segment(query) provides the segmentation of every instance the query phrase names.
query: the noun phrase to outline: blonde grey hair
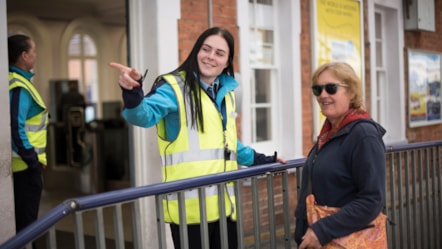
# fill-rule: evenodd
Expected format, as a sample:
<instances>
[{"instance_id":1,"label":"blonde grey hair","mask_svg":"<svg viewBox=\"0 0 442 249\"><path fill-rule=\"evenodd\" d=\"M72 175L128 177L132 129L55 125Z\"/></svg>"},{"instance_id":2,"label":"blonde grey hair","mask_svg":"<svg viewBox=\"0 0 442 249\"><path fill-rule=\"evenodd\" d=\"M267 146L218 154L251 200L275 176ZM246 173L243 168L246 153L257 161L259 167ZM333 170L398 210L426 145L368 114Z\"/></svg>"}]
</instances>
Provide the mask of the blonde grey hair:
<instances>
[{"instance_id":1,"label":"blonde grey hair","mask_svg":"<svg viewBox=\"0 0 442 249\"><path fill-rule=\"evenodd\" d=\"M332 62L323 64L316 69L313 74L312 79L312 85L316 85L319 77L324 71L329 71L333 73L336 78L341 81L338 83L346 84L347 92L354 94L354 96L350 102L350 108L357 109L362 108L363 106L362 83L360 79L357 75L353 68L348 64L344 62Z\"/></svg>"}]
</instances>

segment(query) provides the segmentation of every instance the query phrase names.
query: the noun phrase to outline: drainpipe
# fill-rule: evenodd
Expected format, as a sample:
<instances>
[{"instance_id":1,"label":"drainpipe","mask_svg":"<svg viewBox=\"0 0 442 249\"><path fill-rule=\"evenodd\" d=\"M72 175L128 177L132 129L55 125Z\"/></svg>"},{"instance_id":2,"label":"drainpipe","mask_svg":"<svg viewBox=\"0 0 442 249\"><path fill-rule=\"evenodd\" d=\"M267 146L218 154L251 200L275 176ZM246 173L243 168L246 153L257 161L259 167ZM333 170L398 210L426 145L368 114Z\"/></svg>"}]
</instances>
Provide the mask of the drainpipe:
<instances>
[{"instance_id":1,"label":"drainpipe","mask_svg":"<svg viewBox=\"0 0 442 249\"><path fill-rule=\"evenodd\" d=\"M210 29L213 25L213 21L212 19L213 15L212 11L213 13L212 8L212 0L208 0L208 19L209 23L208 24Z\"/></svg>"}]
</instances>

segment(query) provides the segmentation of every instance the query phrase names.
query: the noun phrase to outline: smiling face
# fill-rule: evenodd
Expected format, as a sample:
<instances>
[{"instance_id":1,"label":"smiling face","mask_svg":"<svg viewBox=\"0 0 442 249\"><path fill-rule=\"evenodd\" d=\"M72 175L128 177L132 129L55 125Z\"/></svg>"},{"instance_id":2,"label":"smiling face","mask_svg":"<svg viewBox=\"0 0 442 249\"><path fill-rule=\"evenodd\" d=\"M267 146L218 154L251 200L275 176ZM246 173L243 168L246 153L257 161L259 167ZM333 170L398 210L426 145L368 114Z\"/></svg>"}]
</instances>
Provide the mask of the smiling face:
<instances>
[{"instance_id":1,"label":"smiling face","mask_svg":"<svg viewBox=\"0 0 442 249\"><path fill-rule=\"evenodd\" d=\"M200 73L200 79L206 83L211 85L218 75L220 75L223 71L228 65L229 49L228 45L226 41L222 36L218 35L211 35L206 38L203 43L197 55L198 66Z\"/></svg>"},{"instance_id":2,"label":"smiling face","mask_svg":"<svg viewBox=\"0 0 442 249\"><path fill-rule=\"evenodd\" d=\"M316 97L318 103L324 116L330 121L333 127L339 123L344 117L348 109L349 111L351 99L355 96L349 92L345 86L339 86L336 93L332 95L323 90L320 95ZM325 70L318 76L316 85L325 85L329 83L341 83L341 80L336 77L333 72L329 70Z\"/></svg>"}]
</instances>

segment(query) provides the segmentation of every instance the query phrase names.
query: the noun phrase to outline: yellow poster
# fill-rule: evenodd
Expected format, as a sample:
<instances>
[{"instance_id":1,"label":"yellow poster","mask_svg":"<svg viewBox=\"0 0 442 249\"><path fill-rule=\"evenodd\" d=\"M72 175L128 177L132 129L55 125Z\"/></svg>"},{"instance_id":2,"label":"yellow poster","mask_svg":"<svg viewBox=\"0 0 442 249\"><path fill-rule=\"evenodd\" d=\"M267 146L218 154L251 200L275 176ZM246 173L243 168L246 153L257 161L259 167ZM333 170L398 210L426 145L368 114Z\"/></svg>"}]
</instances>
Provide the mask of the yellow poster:
<instances>
[{"instance_id":1,"label":"yellow poster","mask_svg":"<svg viewBox=\"0 0 442 249\"><path fill-rule=\"evenodd\" d=\"M345 61L351 65L363 82L362 33L361 2L354 0L312 0L315 12L315 17L313 21L313 34L314 56L313 71L321 64L334 61ZM317 107L317 114L316 131L317 135L324 119Z\"/></svg>"}]
</instances>

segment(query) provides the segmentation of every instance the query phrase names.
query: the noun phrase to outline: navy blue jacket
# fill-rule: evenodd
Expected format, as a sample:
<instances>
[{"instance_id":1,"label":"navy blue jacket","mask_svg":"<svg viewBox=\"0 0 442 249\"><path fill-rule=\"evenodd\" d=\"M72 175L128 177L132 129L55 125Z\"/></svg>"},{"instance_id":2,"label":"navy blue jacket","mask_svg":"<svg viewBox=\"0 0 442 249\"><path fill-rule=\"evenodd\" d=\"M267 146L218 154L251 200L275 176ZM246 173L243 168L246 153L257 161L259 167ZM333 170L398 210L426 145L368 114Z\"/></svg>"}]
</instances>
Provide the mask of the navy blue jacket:
<instances>
[{"instance_id":1,"label":"navy blue jacket","mask_svg":"<svg viewBox=\"0 0 442 249\"><path fill-rule=\"evenodd\" d=\"M305 205L305 199L308 194L308 183L310 175L312 182L312 192L315 196L317 204L341 208L338 213L322 219L310 226L323 246L332 240L362 229L368 225L382 210L385 204L385 181L386 177L385 160L385 147L382 138L386 131L378 124L372 120L360 119L346 125L327 141L319 151L317 143L313 148L308 157L303 168L301 190L295 214L296 220L295 240L299 245L302 241L302 237L308 228Z\"/></svg>"}]
</instances>

